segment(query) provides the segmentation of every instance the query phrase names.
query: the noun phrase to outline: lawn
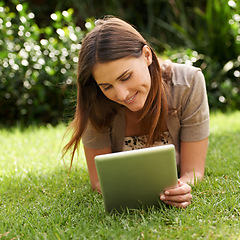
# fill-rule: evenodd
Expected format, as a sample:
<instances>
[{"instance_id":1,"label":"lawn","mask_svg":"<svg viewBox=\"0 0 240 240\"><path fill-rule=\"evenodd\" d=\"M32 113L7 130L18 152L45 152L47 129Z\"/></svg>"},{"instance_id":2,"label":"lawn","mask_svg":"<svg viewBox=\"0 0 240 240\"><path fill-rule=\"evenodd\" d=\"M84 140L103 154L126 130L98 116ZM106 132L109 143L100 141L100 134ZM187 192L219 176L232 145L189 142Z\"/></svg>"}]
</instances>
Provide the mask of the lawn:
<instances>
[{"instance_id":1,"label":"lawn","mask_svg":"<svg viewBox=\"0 0 240 240\"><path fill-rule=\"evenodd\" d=\"M102 197L97 193L91 191L86 165L81 148L80 153L80 158L75 160L73 168L68 178L68 161L64 164L60 155L61 142L65 129L64 125L40 127L32 127L22 130L18 128L0 130L0 239L240 239L240 111L226 114L216 113L211 115L211 133L204 180L193 188L193 204L186 209L179 209L163 206L156 208L142 209L113 214L105 214Z\"/></svg>"}]
</instances>

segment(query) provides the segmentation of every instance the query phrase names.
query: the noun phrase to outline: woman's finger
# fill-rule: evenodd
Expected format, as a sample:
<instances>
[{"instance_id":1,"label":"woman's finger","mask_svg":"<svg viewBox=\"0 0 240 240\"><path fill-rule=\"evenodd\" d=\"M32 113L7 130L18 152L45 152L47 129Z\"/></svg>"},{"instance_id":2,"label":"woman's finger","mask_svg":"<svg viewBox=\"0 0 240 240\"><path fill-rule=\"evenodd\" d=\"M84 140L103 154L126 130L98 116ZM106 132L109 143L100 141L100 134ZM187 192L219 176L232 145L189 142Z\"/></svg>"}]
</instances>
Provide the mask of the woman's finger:
<instances>
[{"instance_id":1,"label":"woman's finger","mask_svg":"<svg viewBox=\"0 0 240 240\"><path fill-rule=\"evenodd\" d=\"M162 201L168 201L180 203L185 202L191 202L192 198L192 197L191 193L187 193L189 194L179 195L161 195L160 198Z\"/></svg>"},{"instance_id":2,"label":"woman's finger","mask_svg":"<svg viewBox=\"0 0 240 240\"><path fill-rule=\"evenodd\" d=\"M180 183L178 186L178 187L171 189L166 190L164 193L166 195L184 195L188 193L191 193L191 188L188 184L184 183Z\"/></svg>"},{"instance_id":3,"label":"woman's finger","mask_svg":"<svg viewBox=\"0 0 240 240\"><path fill-rule=\"evenodd\" d=\"M178 208L185 208L192 203L190 202L182 202L180 203L178 202L164 201L164 203L169 205L174 206Z\"/></svg>"}]
</instances>

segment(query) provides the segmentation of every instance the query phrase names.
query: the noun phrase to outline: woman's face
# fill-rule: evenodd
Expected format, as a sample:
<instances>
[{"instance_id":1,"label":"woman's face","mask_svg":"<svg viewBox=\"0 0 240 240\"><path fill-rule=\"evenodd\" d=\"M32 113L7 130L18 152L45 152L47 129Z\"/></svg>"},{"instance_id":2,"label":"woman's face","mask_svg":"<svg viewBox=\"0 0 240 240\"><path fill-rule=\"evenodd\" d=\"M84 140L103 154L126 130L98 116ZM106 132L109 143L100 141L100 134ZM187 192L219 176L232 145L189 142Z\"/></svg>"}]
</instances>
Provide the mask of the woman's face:
<instances>
[{"instance_id":1,"label":"woman's face","mask_svg":"<svg viewBox=\"0 0 240 240\"><path fill-rule=\"evenodd\" d=\"M105 63L100 63L96 64L93 70L93 76L95 80L106 97L113 101L125 106L130 110L135 112L141 110L145 103L149 93L151 85L151 79L148 67L152 62L152 56L150 48L146 44L143 48L142 54L139 58L132 57L128 57L120 59Z\"/></svg>"}]
</instances>

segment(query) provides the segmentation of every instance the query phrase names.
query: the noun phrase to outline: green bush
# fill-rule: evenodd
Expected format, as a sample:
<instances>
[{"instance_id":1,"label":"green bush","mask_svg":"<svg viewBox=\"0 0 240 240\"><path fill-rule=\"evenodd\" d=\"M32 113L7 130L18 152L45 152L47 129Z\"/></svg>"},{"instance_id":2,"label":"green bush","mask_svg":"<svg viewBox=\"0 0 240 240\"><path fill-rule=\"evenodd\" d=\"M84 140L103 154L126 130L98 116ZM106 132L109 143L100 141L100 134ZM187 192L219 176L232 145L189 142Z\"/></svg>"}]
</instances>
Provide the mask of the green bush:
<instances>
[{"instance_id":1,"label":"green bush","mask_svg":"<svg viewBox=\"0 0 240 240\"><path fill-rule=\"evenodd\" d=\"M36 122L49 122L54 124L63 118L65 110L70 112L74 103L70 99L71 90L74 90L74 82L78 57L78 53L81 46L80 42L85 33L72 22L73 8L62 12L58 11L50 15L52 20L50 25L44 28L39 28L35 21L35 14L28 10L27 3L20 4L16 4L16 11L10 11L9 7L0 2L0 95L0 118L3 124L15 124L17 121L25 124ZM91 28L93 23L89 21L86 27Z\"/></svg>"},{"instance_id":2,"label":"green bush","mask_svg":"<svg viewBox=\"0 0 240 240\"><path fill-rule=\"evenodd\" d=\"M239 109L240 103L240 73L239 69L240 63L240 14L239 16L240 4L230 0L208 0L206 3L205 9L196 6L192 8L184 8L180 1L175 1L176 7L178 11L180 18L164 25L166 27L166 31L175 32L180 39L182 39L182 48L188 48L193 49L197 58L192 64L199 67L202 69L207 81L207 88L209 97L209 101L211 109L220 109L224 110L229 109ZM177 61L179 61L172 56L173 49L166 50L164 54ZM186 56L189 55L183 50L181 55ZM178 51L178 47L174 52Z\"/></svg>"}]
</instances>

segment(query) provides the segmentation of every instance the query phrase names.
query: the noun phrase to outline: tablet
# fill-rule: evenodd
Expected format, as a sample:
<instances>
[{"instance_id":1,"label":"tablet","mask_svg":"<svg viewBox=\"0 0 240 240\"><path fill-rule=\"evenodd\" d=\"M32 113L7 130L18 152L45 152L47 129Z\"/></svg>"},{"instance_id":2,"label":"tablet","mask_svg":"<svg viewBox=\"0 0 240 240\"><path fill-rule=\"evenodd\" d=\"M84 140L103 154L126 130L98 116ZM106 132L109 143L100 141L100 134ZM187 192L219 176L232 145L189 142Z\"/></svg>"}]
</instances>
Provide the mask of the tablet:
<instances>
[{"instance_id":1,"label":"tablet","mask_svg":"<svg viewBox=\"0 0 240 240\"><path fill-rule=\"evenodd\" d=\"M159 206L160 194L164 192L164 189L170 188L176 186L178 180L174 145L171 144L167 145L141 149L95 156L95 162L103 198L104 206L106 211L109 212L116 210L120 212L125 209L135 209L141 207L157 205Z\"/></svg>"}]
</instances>

